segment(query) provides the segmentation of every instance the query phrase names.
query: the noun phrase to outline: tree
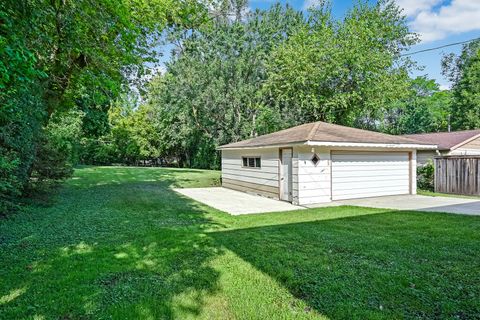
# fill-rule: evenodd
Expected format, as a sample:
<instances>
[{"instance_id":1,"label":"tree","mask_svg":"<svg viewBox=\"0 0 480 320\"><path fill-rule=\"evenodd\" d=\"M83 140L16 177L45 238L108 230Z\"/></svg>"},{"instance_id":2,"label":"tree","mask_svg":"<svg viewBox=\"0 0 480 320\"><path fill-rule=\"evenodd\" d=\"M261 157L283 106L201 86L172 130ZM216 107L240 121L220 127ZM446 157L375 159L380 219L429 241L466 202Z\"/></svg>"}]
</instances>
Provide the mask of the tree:
<instances>
[{"instance_id":1,"label":"tree","mask_svg":"<svg viewBox=\"0 0 480 320\"><path fill-rule=\"evenodd\" d=\"M409 92L406 98L398 100L385 115L384 119L379 127L380 130L393 134L408 134L446 131L448 128L449 117L451 112L451 91L441 91L438 84L434 80L430 80L425 77L418 77L410 81L410 85Z\"/></svg>"},{"instance_id":2,"label":"tree","mask_svg":"<svg viewBox=\"0 0 480 320\"><path fill-rule=\"evenodd\" d=\"M180 162L196 167L217 168L219 164L219 155L215 150L217 145L255 135L267 126L261 123L265 118L262 114L267 108L261 91L261 87L266 78L266 64L271 51L304 23L303 15L289 7L284 8L276 4L269 11L256 11L240 19L233 20L221 18L214 18L214 23L197 30L182 42L181 51L167 64L168 74L155 79L148 97L149 103L156 107L159 115L163 149L172 152ZM273 119L268 119L268 123L274 123Z\"/></svg>"},{"instance_id":3,"label":"tree","mask_svg":"<svg viewBox=\"0 0 480 320\"><path fill-rule=\"evenodd\" d=\"M289 7L273 6L268 11L255 11L234 19L212 18L213 23L198 29L184 36L172 60L167 63L167 73L154 80L148 94L148 102L158 110L162 150L195 167L218 168L220 156L214 149L219 145L255 136L307 121L322 120L352 125L375 127L390 104L408 93L409 82L408 72L412 66L410 60L400 57L400 53L416 42L416 37L409 32L406 21L392 1L383 1L373 6L362 2L349 12L342 22L332 18L329 4L324 4L307 18Z\"/></svg>"},{"instance_id":4,"label":"tree","mask_svg":"<svg viewBox=\"0 0 480 320\"><path fill-rule=\"evenodd\" d=\"M408 93L408 72L412 66L411 60L400 57L400 53L417 42L416 36L409 31L406 21L393 1L381 1L372 6L367 3L360 3L348 12L342 22L332 19L330 4L322 1L321 6L311 12L308 22L302 29L274 51L268 65L268 78L265 89L277 106L279 114L283 115L285 123L295 124L319 120L348 125L375 127L375 120L382 116L385 111L385 107Z\"/></svg>"},{"instance_id":5,"label":"tree","mask_svg":"<svg viewBox=\"0 0 480 320\"><path fill-rule=\"evenodd\" d=\"M68 114L63 112L80 108L87 111L98 110L105 115L108 104L129 88L129 82L134 78L132 74L141 75L146 62L155 63L157 56L155 47L164 29L169 26L182 26L189 29L205 21L207 9L205 4L194 0L36 0L28 1L6 0L0 2L0 192L0 211L5 211L13 204L29 180L30 174L42 168L32 169L35 162L47 166L48 158L36 159L43 147L52 145L53 141L45 141L53 137L48 132L49 122L55 114ZM91 124L101 123L94 120L103 118L97 113L85 112L88 116L83 119ZM52 163L66 163L51 158Z\"/></svg>"},{"instance_id":6,"label":"tree","mask_svg":"<svg viewBox=\"0 0 480 320\"><path fill-rule=\"evenodd\" d=\"M480 128L480 40L476 40L464 45L461 53L458 57L453 54L444 56L442 61L443 73L453 84L452 89L453 96L452 109L452 124L454 129L473 129Z\"/></svg>"}]
</instances>

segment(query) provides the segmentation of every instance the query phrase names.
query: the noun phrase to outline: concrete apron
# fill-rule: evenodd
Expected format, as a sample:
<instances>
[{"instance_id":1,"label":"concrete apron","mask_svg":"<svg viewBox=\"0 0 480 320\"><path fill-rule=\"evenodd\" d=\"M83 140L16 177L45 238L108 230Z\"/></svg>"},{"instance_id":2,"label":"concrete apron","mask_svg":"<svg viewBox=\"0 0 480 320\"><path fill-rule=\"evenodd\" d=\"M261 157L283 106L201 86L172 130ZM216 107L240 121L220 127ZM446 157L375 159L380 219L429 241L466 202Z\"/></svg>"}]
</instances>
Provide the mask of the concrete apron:
<instances>
[{"instance_id":1,"label":"concrete apron","mask_svg":"<svg viewBox=\"0 0 480 320\"><path fill-rule=\"evenodd\" d=\"M305 209L304 207L294 205L290 203L250 194L221 187L214 187L210 188L177 188L173 190L192 199L205 204L216 209L235 215L258 213L273 212L290 211L294 210Z\"/></svg>"}]
</instances>

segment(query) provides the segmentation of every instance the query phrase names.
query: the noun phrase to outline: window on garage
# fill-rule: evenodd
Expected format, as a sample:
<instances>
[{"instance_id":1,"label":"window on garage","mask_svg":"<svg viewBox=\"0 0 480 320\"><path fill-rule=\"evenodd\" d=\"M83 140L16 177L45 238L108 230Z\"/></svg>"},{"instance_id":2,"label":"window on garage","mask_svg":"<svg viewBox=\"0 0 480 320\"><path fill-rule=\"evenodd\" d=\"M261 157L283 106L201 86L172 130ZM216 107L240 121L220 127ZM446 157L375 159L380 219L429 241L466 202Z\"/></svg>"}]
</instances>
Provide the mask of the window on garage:
<instances>
[{"instance_id":1,"label":"window on garage","mask_svg":"<svg viewBox=\"0 0 480 320\"><path fill-rule=\"evenodd\" d=\"M259 157L242 157L242 159L243 167L254 168L261 168L261 158Z\"/></svg>"}]
</instances>

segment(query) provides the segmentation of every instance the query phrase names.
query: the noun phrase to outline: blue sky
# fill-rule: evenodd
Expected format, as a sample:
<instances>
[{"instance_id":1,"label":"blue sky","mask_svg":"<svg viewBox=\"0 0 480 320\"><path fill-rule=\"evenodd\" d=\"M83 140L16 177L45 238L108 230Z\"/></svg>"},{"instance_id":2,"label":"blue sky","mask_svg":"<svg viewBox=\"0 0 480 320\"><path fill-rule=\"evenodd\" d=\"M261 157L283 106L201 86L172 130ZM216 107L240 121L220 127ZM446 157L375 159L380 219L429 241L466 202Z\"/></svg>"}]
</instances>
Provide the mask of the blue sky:
<instances>
[{"instance_id":1,"label":"blue sky","mask_svg":"<svg viewBox=\"0 0 480 320\"><path fill-rule=\"evenodd\" d=\"M396 0L398 5L403 8L408 20L411 30L418 33L421 39L420 43L411 48L411 52L435 47L480 37L480 0ZM458 54L462 46L458 45L433 51L413 55L410 57L425 68L412 76L425 75L436 80L443 88L447 88L451 85L441 74L441 59L444 54L453 52ZM287 3L299 10L305 10L311 6L315 6L318 0L250 0L249 4L252 9L266 9L276 2ZM357 0L332 0L332 9L335 17L341 18ZM375 0L370 0L373 4Z\"/></svg>"}]
</instances>

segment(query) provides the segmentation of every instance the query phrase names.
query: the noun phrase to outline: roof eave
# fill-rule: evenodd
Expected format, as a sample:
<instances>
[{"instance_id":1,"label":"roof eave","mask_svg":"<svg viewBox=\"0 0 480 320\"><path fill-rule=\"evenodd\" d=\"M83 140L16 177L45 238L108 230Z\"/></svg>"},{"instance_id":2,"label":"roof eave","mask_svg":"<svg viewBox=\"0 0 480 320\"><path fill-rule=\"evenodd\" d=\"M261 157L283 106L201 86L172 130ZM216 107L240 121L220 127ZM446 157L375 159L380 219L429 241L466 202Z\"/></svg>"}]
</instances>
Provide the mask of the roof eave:
<instances>
[{"instance_id":1,"label":"roof eave","mask_svg":"<svg viewBox=\"0 0 480 320\"><path fill-rule=\"evenodd\" d=\"M268 148L272 148L289 147L297 145L319 146L332 147L348 147L371 148L377 148L400 149L412 149L433 150L437 150L437 145L428 145L409 143L394 144L390 143L368 143L346 142L333 142L311 141L302 141L296 142L282 144L278 144L255 146L243 146L235 147L221 146L216 148L216 150L240 150L251 149Z\"/></svg>"},{"instance_id":2,"label":"roof eave","mask_svg":"<svg viewBox=\"0 0 480 320\"><path fill-rule=\"evenodd\" d=\"M273 148L290 147L298 145L306 145L307 141L297 141L299 142L294 142L278 144L271 144L256 146L237 146L239 147L234 146L230 147L227 145L217 147L216 150L241 150L248 149L269 148Z\"/></svg>"},{"instance_id":3,"label":"roof eave","mask_svg":"<svg viewBox=\"0 0 480 320\"><path fill-rule=\"evenodd\" d=\"M404 149L414 149L433 150L437 150L437 145L429 145L410 143L401 143L397 144L391 143L369 143L347 142L333 142L311 141L307 141L306 145L315 146L319 146L342 147L350 147L373 148L381 148Z\"/></svg>"}]
</instances>

